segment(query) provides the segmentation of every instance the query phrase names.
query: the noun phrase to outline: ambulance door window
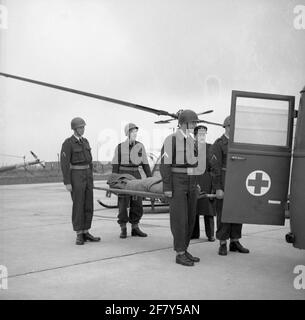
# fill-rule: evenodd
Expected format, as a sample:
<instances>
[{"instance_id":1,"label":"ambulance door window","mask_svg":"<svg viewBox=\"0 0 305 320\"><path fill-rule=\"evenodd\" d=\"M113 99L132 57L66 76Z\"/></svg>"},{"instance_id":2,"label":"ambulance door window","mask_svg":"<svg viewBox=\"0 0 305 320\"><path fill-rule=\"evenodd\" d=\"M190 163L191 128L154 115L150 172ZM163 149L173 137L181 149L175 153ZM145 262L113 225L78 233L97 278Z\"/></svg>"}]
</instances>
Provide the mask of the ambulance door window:
<instances>
[{"instance_id":1,"label":"ambulance door window","mask_svg":"<svg viewBox=\"0 0 305 320\"><path fill-rule=\"evenodd\" d=\"M234 143L240 143L264 145L269 145L287 147L289 143L289 136L288 132L289 126L289 101L264 99L255 98L237 97L236 101L235 120L235 127L233 139Z\"/></svg>"}]
</instances>

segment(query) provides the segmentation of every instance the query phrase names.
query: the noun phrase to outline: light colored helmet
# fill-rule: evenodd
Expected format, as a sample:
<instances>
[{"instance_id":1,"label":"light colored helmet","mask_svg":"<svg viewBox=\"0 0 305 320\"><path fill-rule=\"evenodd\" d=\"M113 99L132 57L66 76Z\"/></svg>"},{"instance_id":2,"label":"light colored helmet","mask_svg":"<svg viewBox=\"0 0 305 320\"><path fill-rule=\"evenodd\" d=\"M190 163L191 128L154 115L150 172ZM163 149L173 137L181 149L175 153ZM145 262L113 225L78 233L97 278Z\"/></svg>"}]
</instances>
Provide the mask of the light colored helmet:
<instances>
[{"instance_id":1,"label":"light colored helmet","mask_svg":"<svg viewBox=\"0 0 305 320\"><path fill-rule=\"evenodd\" d=\"M130 130L134 129L138 129L138 127L133 123L128 123L125 127L124 129L126 137L127 136L128 136Z\"/></svg>"},{"instance_id":2,"label":"light colored helmet","mask_svg":"<svg viewBox=\"0 0 305 320\"><path fill-rule=\"evenodd\" d=\"M179 124L194 122L198 122L200 121L197 114L194 111L190 110L183 110L179 115L178 120Z\"/></svg>"},{"instance_id":3,"label":"light colored helmet","mask_svg":"<svg viewBox=\"0 0 305 320\"><path fill-rule=\"evenodd\" d=\"M230 126L230 116L226 117L223 123L223 128L224 128L228 126Z\"/></svg>"},{"instance_id":4,"label":"light colored helmet","mask_svg":"<svg viewBox=\"0 0 305 320\"><path fill-rule=\"evenodd\" d=\"M75 117L77 118L73 118L71 122L71 129L74 130L80 127L82 127L86 125L85 120L79 117Z\"/></svg>"}]
</instances>

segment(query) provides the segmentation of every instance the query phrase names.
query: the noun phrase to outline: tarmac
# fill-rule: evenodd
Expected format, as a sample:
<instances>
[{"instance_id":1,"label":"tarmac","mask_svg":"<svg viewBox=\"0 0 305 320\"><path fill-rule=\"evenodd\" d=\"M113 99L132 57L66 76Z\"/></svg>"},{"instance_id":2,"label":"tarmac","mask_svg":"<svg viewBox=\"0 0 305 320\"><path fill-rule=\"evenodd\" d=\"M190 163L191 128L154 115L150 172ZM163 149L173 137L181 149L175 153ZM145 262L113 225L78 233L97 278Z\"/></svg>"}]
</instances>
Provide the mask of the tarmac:
<instances>
[{"instance_id":1,"label":"tarmac","mask_svg":"<svg viewBox=\"0 0 305 320\"><path fill-rule=\"evenodd\" d=\"M204 233L204 225L202 217L200 222L201 232L200 239L192 240L189 250L192 254L200 257L201 261L193 267L187 267L176 264L169 224L169 214L163 211L156 213L145 213L141 221L141 228L148 233L148 238L131 237L129 226L127 239L119 239L119 227L116 221L117 209L107 209L98 204L96 200L109 201L104 192L95 190L95 210L91 233L102 237L101 243L87 243L82 246L75 246L75 234L72 230L71 219L71 198L61 182L47 184L15 185L0 186L0 265L5 266L8 272L8 289L0 288L0 300L7 299L82 299L123 300L153 299L160 300L177 299L181 300L232 299L246 300L251 299L305 299L305 289L294 289L295 274L293 269L298 265L305 265L305 251L296 249L285 242L285 235L289 230L289 221L283 226L270 226L244 225L242 243L251 250L249 254L230 252L224 257L217 254L218 242L208 242ZM100 181L95 184L102 187L106 182Z\"/></svg>"}]
</instances>

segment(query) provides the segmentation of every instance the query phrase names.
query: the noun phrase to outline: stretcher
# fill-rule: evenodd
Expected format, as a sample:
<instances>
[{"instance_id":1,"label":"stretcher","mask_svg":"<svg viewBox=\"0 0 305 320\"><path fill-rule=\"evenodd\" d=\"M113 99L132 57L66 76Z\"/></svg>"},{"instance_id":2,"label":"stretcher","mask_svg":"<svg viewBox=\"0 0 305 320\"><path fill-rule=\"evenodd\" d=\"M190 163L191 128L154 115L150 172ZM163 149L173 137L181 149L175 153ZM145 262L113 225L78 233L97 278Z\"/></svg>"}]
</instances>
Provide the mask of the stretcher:
<instances>
[{"instance_id":1,"label":"stretcher","mask_svg":"<svg viewBox=\"0 0 305 320\"><path fill-rule=\"evenodd\" d=\"M163 194L165 193L155 193L143 191L130 190L113 188L105 187L94 187L94 189L99 190L106 191L106 198L110 198L112 194L116 195L117 196L122 195L126 195L134 197L142 197L143 199L151 202L151 204L143 204L143 207L150 207L151 205L152 211L153 211L155 207L166 206L168 206L168 198ZM205 198L213 199L217 196L214 194L208 194L204 192L198 192L198 199ZM116 208L119 206L115 205L110 205L105 203L100 200L97 200L99 204L107 208Z\"/></svg>"}]
</instances>

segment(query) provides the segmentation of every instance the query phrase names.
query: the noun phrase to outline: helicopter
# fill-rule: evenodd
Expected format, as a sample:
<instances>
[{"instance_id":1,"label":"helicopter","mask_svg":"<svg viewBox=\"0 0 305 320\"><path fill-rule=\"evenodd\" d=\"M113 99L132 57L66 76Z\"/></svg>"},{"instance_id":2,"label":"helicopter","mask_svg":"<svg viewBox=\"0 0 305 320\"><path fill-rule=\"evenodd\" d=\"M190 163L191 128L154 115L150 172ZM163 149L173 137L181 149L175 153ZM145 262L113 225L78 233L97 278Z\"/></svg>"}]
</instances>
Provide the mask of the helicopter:
<instances>
[{"instance_id":1,"label":"helicopter","mask_svg":"<svg viewBox=\"0 0 305 320\"><path fill-rule=\"evenodd\" d=\"M285 225L285 210L289 201L290 206L289 211L291 232L286 235L286 241L299 249L305 249L305 218L304 211L305 203L304 188L305 178L304 174L305 168L305 86L301 92L299 110L295 111L295 96L232 90L230 119L231 118L225 185L225 191L222 222L270 225ZM7 77L81 95L122 105L169 118L155 123L162 124L177 120L181 111L173 113L99 95L35 80L0 72L1 76ZM200 122L223 127L222 124L204 120L200 120ZM200 114L211 113L211 109ZM296 129L294 132L294 122L296 118ZM294 144L293 148L293 133L295 133ZM239 210L235 210L237 202ZM288 195L290 186L290 195Z\"/></svg>"},{"instance_id":2,"label":"helicopter","mask_svg":"<svg viewBox=\"0 0 305 320\"><path fill-rule=\"evenodd\" d=\"M32 151L30 151L30 152L35 159L34 161L30 161L26 162L25 161L21 163L16 164L7 166L4 166L0 167L0 173L17 169L23 167L26 171L27 166L35 165L38 164L45 168L45 162L40 160L36 154Z\"/></svg>"},{"instance_id":3,"label":"helicopter","mask_svg":"<svg viewBox=\"0 0 305 320\"><path fill-rule=\"evenodd\" d=\"M175 120L178 120L179 116L183 109L179 109L176 113L170 113L164 110L160 110L125 101L112 98L96 94L78 90L44 82L22 77L5 73L0 73L0 76L2 76L43 86L84 96L117 104L136 109L155 114L159 116L166 116L170 118L161 120L155 122L155 124L167 124ZM144 203L143 207L151 207L153 212L155 207L162 207L168 205L163 203L155 203L155 199L149 199L149 204ZM117 204L115 204L111 201L105 202L98 200L99 204L106 208L117 208ZM152 170L153 173L157 171L159 166L160 158L154 155ZM208 121L204 120L200 120L197 122L205 123L222 127L222 124ZM201 115L208 114L213 112L213 110L207 110L196 115ZM106 194L106 198L110 198L110 194Z\"/></svg>"}]
</instances>

